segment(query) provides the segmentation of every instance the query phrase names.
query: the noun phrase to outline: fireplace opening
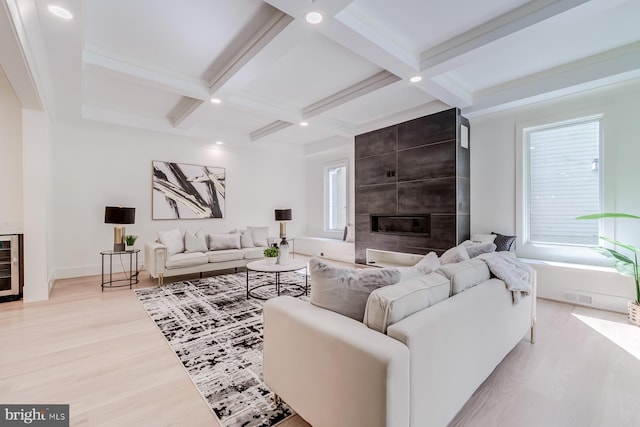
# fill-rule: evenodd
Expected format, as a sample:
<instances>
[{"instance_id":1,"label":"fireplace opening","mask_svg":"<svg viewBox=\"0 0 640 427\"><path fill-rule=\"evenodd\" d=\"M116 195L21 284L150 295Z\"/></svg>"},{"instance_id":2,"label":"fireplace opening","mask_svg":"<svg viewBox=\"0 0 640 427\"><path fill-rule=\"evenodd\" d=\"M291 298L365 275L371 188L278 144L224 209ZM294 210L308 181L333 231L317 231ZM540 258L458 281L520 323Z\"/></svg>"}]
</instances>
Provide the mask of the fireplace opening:
<instances>
[{"instance_id":1,"label":"fireplace opening","mask_svg":"<svg viewBox=\"0 0 640 427\"><path fill-rule=\"evenodd\" d=\"M371 215L370 221L371 227L371 232L380 233L406 235L416 235L430 237L430 214L408 214L406 215Z\"/></svg>"}]
</instances>

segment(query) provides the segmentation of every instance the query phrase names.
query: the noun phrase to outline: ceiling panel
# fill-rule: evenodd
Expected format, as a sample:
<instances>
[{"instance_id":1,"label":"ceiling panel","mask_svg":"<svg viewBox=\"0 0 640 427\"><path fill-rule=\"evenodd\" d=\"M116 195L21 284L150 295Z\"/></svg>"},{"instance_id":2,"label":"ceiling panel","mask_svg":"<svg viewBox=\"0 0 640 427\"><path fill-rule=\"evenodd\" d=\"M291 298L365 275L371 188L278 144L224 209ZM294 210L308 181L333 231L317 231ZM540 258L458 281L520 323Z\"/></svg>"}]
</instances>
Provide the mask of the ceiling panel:
<instances>
[{"instance_id":1,"label":"ceiling panel","mask_svg":"<svg viewBox=\"0 0 640 427\"><path fill-rule=\"evenodd\" d=\"M266 99L284 99L289 106L300 109L353 85L379 72L380 68L318 33L315 32L295 45L288 53L273 64L247 86L245 90L251 95Z\"/></svg>"},{"instance_id":2,"label":"ceiling panel","mask_svg":"<svg viewBox=\"0 0 640 427\"><path fill-rule=\"evenodd\" d=\"M530 0L494 0L472 1L412 0L356 0L347 7L347 11L405 49L419 53L469 30L481 24L527 3Z\"/></svg>"},{"instance_id":3,"label":"ceiling panel","mask_svg":"<svg viewBox=\"0 0 640 427\"><path fill-rule=\"evenodd\" d=\"M406 81L402 81L374 92L373 92L342 105L330 111L325 115L335 119L352 123L357 126L386 117L390 111L397 112L401 112L422 105L432 102L435 98L427 94Z\"/></svg>"},{"instance_id":4,"label":"ceiling panel","mask_svg":"<svg viewBox=\"0 0 640 427\"><path fill-rule=\"evenodd\" d=\"M83 80L83 104L122 113L150 117L157 117L164 118L180 99L179 95L165 92L146 86L139 85L137 82L124 80L117 77L100 73L84 73Z\"/></svg>"},{"instance_id":5,"label":"ceiling panel","mask_svg":"<svg viewBox=\"0 0 640 427\"><path fill-rule=\"evenodd\" d=\"M593 1L518 32L509 37L494 42L485 46L475 55L473 60L451 71L449 77L466 89L474 92L593 55L630 43L640 39L640 27L637 23L637 19L640 15L640 0L621 3L612 1Z\"/></svg>"},{"instance_id":6,"label":"ceiling panel","mask_svg":"<svg viewBox=\"0 0 640 427\"><path fill-rule=\"evenodd\" d=\"M146 65L153 69L171 70L177 73L199 78L204 76L211 65L235 39L243 37L243 30L250 24L266 20L273 8L258 0L236 0L232 1L218 0L162 1L154 0L119 0L97 1L85 1L85 43L90 50L94 46L103 52L111 52L119 57L124 57L139 65Z\"/></svg>"}]
</instances>

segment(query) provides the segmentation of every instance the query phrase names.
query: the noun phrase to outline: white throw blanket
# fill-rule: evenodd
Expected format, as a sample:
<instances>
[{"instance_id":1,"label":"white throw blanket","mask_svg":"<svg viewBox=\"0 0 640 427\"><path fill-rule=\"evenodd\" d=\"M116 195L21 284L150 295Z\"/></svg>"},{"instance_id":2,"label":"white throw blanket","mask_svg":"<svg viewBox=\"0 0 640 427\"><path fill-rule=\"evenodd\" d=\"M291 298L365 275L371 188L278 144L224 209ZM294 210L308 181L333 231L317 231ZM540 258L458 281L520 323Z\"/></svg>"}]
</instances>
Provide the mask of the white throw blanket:
<instances>
[{"instance_id":1,"label":"white throw blanket","mask_svg":"<svg viewBox=\"0 0 640 427\"><path fill-rule=\"evenodd\" d=\"M527 295L531 293L534 279L534 272L532 267L521 261L510 252L495 252L478 255L477 258L484 261L493 275L505 282L507 289L512 292L513 302L515 305L519 302L522 295Z\"/></svg>"}]
</instances>

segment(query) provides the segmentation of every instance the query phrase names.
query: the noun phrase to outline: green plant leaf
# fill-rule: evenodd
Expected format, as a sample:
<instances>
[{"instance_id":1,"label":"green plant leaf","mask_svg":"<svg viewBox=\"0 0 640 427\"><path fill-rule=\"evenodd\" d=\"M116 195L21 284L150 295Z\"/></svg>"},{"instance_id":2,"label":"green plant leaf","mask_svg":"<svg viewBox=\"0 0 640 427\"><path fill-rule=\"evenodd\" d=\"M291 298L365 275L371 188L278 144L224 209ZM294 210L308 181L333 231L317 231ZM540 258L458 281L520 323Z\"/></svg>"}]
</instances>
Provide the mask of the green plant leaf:
<instances>
[{"instance_id":1,"label":"green plant leaf","mask_svg":"<svg viewBox=\"0 0 640 427\"><path fill-rule=\"evenodd\" d=\"M584 215L576 218L576 219L581 220L588 220L608 218L625 218L640 219L640 216L633 215L629 214L619 213L599 213L597 214Z\"/></svg>"},{"instance_id":2,"label":"green plant leaf","mask_svg":"<svg viewBox=\"0 0 640 427\"><path fill-rule=\"evenodd\" d=\"M626 276L636 277L635 276L635 271L633 263L628 263L620 261L617 261L615 265L617 271L622 274Z\"/></svg>"},{"instance_id":3,"label":"green plant leaf","mask_svg":"<svg viewBox=\"0 0 640 427\"><path fill-rule=\"evenodd\" d=\"M610 258L614 258L617 261L622 262L629 263L633 264L633 261L628 257L620 253L613 249L601 247L595 247L592 249Z\"/></svg>"},{"instance_id":4,"label":"green plant leaf","mask_svg":"<svg viewBox=\"0 0 640 427\"><path fill-rule=\"evenodd\" d=\"M599 236L600 239L604 240L613 244L617 246L619 246L629 250L633 252L640 252L640 249L636 247L631 245L625 244L616 240L608 238L603 236Z\"/></svg>"}]
</instances>

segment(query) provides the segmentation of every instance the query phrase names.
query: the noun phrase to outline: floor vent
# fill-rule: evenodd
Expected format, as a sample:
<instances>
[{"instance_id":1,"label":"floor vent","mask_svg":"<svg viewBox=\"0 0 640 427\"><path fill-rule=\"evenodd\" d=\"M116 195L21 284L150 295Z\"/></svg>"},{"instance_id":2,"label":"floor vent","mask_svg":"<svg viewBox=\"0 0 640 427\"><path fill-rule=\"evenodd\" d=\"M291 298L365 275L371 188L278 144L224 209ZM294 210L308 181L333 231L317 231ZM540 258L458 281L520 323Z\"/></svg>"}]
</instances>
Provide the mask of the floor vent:
<instances>
[{"instance_id":1,"label":"floor vent","mask_svg":"<svg viewBox=\"0 0 640 427\"><path fill-rule=\"evenodd\" d=\"M593 304L592 297L587 295L580 294L572 292L565 292L567 291L563 292L563 298L565 301L574 303L578 304L591 305Z\"/></svg>"}]
</instances>

